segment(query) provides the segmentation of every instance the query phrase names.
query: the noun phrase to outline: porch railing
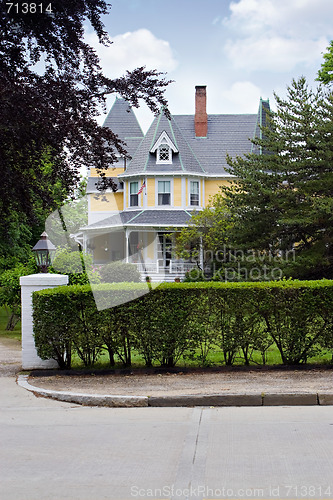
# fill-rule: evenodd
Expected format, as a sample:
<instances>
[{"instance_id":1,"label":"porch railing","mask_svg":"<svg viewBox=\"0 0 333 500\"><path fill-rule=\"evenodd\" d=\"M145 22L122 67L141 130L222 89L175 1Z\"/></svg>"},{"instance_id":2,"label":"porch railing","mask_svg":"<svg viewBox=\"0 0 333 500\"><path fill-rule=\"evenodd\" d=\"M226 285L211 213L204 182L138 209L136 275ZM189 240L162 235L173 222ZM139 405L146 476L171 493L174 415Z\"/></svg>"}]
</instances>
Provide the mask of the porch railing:
<instances>
[{"instance_id":1,"label":"porch railing","mask_svg":"<svg viewBox=\"0 0 333 500\"><path fill-rule=\"evenodd\" d=\"M163 273L176 274L184 275L184 274L192 269L197 268L197 264L192 262L186 262L174 261L170 260L169 266L164 266L159 263L159 261L154 262L142 263L135 263L140 273L155 274Z\"/></svg>"}]
</instances>

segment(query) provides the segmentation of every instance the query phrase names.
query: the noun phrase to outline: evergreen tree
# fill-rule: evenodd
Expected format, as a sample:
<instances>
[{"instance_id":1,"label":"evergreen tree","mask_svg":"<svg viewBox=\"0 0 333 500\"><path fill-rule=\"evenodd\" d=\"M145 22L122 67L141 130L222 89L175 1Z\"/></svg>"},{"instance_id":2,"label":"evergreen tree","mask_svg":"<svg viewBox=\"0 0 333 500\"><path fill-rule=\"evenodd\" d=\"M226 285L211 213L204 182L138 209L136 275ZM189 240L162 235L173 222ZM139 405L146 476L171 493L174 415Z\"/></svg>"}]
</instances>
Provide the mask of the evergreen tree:
<instances>
[{"instance_id":1,"label":"evergreen tree","mask_svg":"<svg viewBox=\"0 0 333 500\"><path fill-rule=\"evenodd\" d=\"M310 89L304 77L293 81L284 100L275 95L277 111L268 113L267 126L262 129L262 139L256 139L252 142L259 147L260 153L254 153L234 159L228 157L229 171L238 178L230 187L224 188L227 205L234 217L235 222L231 237L234 245L244 250L252 249L275 258L281 257L279 263L285 275L294 277L307 278L333 277L333 124L333 102L332 95L320 89L315 92ZM290 262L290 255L287 263L284 258L285 251L294 249L294 258Z\"/></svg>"},{"instance_id":2,"label":"evergreen tree","mask_svg":"<svg viewBox=\"0 0 333 500\"><path fill-rule=\"evenodd\" d=\"M317 80L321 82L326 85L332 84L333 80L333 40L332 40L327 48L327 52L323 55L324 60L321 66L321 68L318 72L318 76Z\"/></svg>"}]
</instances>

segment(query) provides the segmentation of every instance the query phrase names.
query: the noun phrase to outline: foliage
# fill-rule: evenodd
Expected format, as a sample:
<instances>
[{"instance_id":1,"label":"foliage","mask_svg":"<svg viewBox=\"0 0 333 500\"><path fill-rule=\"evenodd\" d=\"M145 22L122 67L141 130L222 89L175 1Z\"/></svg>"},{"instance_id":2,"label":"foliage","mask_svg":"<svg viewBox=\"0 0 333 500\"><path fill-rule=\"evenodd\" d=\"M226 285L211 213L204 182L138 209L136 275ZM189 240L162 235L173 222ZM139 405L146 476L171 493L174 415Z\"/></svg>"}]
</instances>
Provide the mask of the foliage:
<instances>
[{"instance_id":1,"label":"foliage","mask_svg":"<svg viewBox=\"0 0 333 500\"><path fill-rule=\"evenodd\" d=\"M318 76L317 80L321 82L326 85L328 85L332 83L333 79L333 40L332 40L327 48L327 52L323 55L324 60L321 66L321 68L318 72Z\"/></svg>"},{"instance_id":2,"label":"foliage","mask_svg":"<svg viewBox=\"0 0 333 500\"><path fill-rule=\"evenodd\" d=\"M333 317L333 281L328 280L312 281L283 280L279 282L235 283L203 282L199 283L166 283L133 301L125 301L147 287L142 283L128 283L99 285L95 288L102 294L111 294L120 299L121 305L110 309L97 310L91 289L87 286L73 286L42 290L33 294L35 343L39 354L44 360L50 357L57 359L61 367L68 366L72 352L77 353L86 366L93 365L105 348L109 352L110 364L114 366L116 357L126 366L131 365L131 353L134 348L141 354L149 367L156 363L172 368L183 356L197 359L205 367L210 352L219 353L221 364L231 365L241 358L245 364L250 364L255 354L260 354L264 365L268 348L273 344L279 349L282 363L287 365L305 363L312 355L333 349L332 333Z\"/></svg>"},{"instance_id":3,"label":"foliage","mask_svg":"<svg viewBox=\"0 0 333 500\"><path fill-rule=\"evenodd\" d=\"M99 314L103 319L100 324L100 332L103 343L109 353L110 366L115 366L115 354L125 366L131 366L131 335L128 328L128 315L123 306L119 307L112 308L101 311Z\"/></svg>"},{"instance_id":4,"label":"foliage","mask_svg":"<svg viewBox=\"0 0 333 500\"><path fill-rule=\"evenodd\" d=\"M4 306L6 310L8 318L6 329L11 331L14 330L16 324L20 318L21 314L21 294L20 277L31 274L37 271L37 268L32 257L28 265L19 264L15 267L0 274L0 306Z\"/></svg>"},{"instance_id":5,"label":"foliage","mask_svg":"<svg viewBox=\"0 0 333 500\"><path fill-rule=\"evenodd\" d=\"M15 213L29 226L40 223L41 212L50 212L59 206L64 199L73 194L79 181L79 170L83 167L95 167L101 175L100 188L116 188L112 178L106 175L106 170L116 163L119 156L128 157L125 145L109 128L98 125L96 118L101 107L105 110L105 97L115 92L137 108L142 98L154 113L167 104L163 94L168 83L157 71L140 67L119 78L111 79L103 74L95 50L84 41L86 24L90 23L101 44L107 46L111 44L102 22L102 16L108 13L110 5L104 0L78 0L71 2L64 0L52 0L52 12L24 12L25 4L20 2L9 7L4 1L0 5L0 32L1 36L0 59L0 94L1 116L0 139L0 171L2 181L0 187L0 239L11 245L12 238L6 221Z\"/></svg>"},{"instance_id":6,"label":"foliage","mask_svg":"<svg viewBox=\"0 0 333 500\"><path fill-rule=\"evenodd\" d=\"M80 228L88 224L88 199L86 192L87 179L82 178L76 192L75 199L67 199L63 205L59 207L49 216L45 222L45 229L50 239L56 247L67 247L77 251L78 245L71 236L78 232Z\"/></svg>"},{"instance_id":7,"label":"foliage","mask_svg":"<svg viewBox=\"0 0 333 500\"><path fill-rule=\"evenodd\" d=\"M3 306L4 307L0 307L0 338L8 338L21 342L21 323L19 320L16 324L16 325L13 330L6 330L6 326L8 325L8 310Z\"/></svg>"},{"instance_id":8,"label":"foliage","mask_svg":"<svg viewBox=\"0 0 333 500\"><path fill-rule=\"evenodd\" d=\"M43 359L55 359L58 363L60 369L70 368L73 348L73 321L75 322L72 313L73 304L68 301L65 294L61 294L61 290L67 290L67 287L61 287L58 294L50 294L43 297L44 301L33 301L33 316L35 336L35 342L39 356Z\"/></svg>"},{"instance_id":9,"label":"foliage","mask_svg":"<svg viewBox=\"0 0 333 500\"><path fill-rule=\"evenodd\" d=\"M267 275L272 277L272 268L281 269L281 275L310 279L333 276L333 177L332 173L333 141L332 127L333 107L333 96L321 90L314 92L309 88L303 76L288 88L287 100L283 100L275 94L277 111L268 113L267 126L262 128L262 138L257 138L252 141L263 153L253 153L234 159L228 157L229 171L238 178L231 186L223 188L227 205L233 216L234 223L230 236L233 248L240 249L245 253L253 249L257 252L257 258L252 263L243 258L244 267L248 270L257 266L262 267L268 260Z\"/></svg>"},{"instance_id":10,"label":"foliage","mask_svg":"<svg viewBox=\"0 0 333 500\"><path fill-rule=\"evenodd\" d=\"M185 277L183 281L186 282L199 282L206 281L206 278L203 271L198 267L190 270L185 273Z\"/></svg>"},{"instance_id":11,"label":"foliage","mask_svg":"<svg viewBox=\"0 0 333 500\"><path fill-rule=\"evenodd\" d=\"M101 277L102 282L108 283L125 282L141 282L141 276L135 265L130 263L116 262L111 262L111 263L100 266L99 270Z\"/></svg>"},{"instance_id":12,"label":"foliage","mask_svg":"<svg viewBox=\"0 0 333 500\"><path fill-rule=\"evenodd\" d=\"M76 284L83 285L91 283L93 284L99 283L100 279L99 272L93 265L91 255L83 253L78 250L74 250L64 247L57 250L50 272L65 274L69 275L69 284L72 285Z\"/></svg>"},{"instance_id":13,"label":"foliage","mask_svg":"<svg viewBox=\"0 0 333 500\"><path fill-rule=\"evenodd\" d=\"M178 257L195 262L203 271L213 267L219 257L220 252L225 248L228 242L228 233L232 225L232 220L224 199L221 194L217 194L210 199L209 205L199 212L194 212L188 226L183 228L177 236L176 241L176 253ZM201 255L204 260L201 265Z\"/></svg>"}]
</instances>

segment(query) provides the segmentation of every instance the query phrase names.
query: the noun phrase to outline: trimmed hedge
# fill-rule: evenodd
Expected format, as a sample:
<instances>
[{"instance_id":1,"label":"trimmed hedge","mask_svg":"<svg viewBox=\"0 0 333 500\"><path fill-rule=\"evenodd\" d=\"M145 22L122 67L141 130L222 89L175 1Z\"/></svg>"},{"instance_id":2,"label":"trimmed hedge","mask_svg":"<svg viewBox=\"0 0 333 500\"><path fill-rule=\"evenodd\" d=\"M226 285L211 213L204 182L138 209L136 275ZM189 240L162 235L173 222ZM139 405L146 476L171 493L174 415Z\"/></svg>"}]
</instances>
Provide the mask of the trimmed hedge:
<instances>
[{"instance_id":1,"label":"trimmed hedge","mask_svg":"<svg viewBox=\"0 0 333 500\"><path fill-rule=\"evenodd\" d=\"M213 350L221 353L221 364L231 365L240 357L249 365L254 352L259 352L264 364L266 360L267 350L274 343L279 350L282 363L288 365L304 363L313 355L333 350L333 280L307 281L282 280L278 282L240 283L201 282L195 283L164 283L144 295L138 296L147 290L147 284L123 283L94 286L94 294L99 293L107 298L111 293L113 303L121 303L115 307L101 311L97 310L90 286L71 286L39 291L33 294L35 343L41 359L55 358L61 368L70 368L73 351L79 356L85 366L93 366L104 349L108 351L111 365L115 364L116 356L126 366L131 365L131 355L134 349L143 357L147 366L157 363L163 366L173 367L183 355L198 360L204 367L208 362L208 354ZM125 301L136 296L135 300Z\"/></svg>"}]
</instances>

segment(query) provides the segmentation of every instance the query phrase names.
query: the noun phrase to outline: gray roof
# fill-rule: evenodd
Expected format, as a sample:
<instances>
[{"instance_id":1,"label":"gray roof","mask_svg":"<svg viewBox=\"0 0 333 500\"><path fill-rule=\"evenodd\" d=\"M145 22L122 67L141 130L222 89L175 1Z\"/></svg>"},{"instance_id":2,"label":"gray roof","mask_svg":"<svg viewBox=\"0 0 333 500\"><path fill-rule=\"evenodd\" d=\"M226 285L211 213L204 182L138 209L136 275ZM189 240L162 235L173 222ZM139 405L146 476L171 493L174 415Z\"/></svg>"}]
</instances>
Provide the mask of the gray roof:
<instances>
[{"instance_id":1,"label":"gray roof","mask_svg":"<svg viewBox=\"0 0 333 500\"><path fill-rule=\"evenodd\" d=\"M134 217L141 213L141 211L122 211L118 213L106 218L102 220L84 227L81 229L97 229L112 226L123 226L127 224L130 220L136 218Z\"/></svg>"},{"instance_id":2,"label":"gray roof","mask_svg":"<svg viewBox=\"0 0 333 500\"><path fill-rule=\"evenodd\" d=\"M97 229L127 226L153 226L158 227L165 226L163 227L183 226L187 225L192 216L191 212L184 210L144 210L138 211L123 211L119 213L85 227L84 230L93 230Z\"/></svg>"},{"instance_id":3,"label":"gray roof","mask_svg":"<svg viewBox=\"0 0 333 500\"><path fill-rule=\"evenodd\" d=\"M194 124L194 119L193 115L176 115L174 118L178 126L182 131L186 141L190 146L204 171L208 174L226 175L226 157L227 153L234 159L237 154L241 156L251 152L251 144L250 139L254 136L257 120L257 115L247 115L208 115L208 129L207 138L195 137Z\"/></svg>"},{"instance_id":4,"label":"gray roof","mask_svg":"<svg viewBox=\"0 0 333 500\"><path fill-rule=\"evenodd\" d=\"M94 193L101 193L101 191L97 189L96 183L98 183L99 177L88 177L86 190L87 194ZM121 182L117 177L111 177L116 185L117 185L117 189L122 189ZM110 189L106 190L112 192L112 190Z\"/></svg>"},{"instance_id":5,"label":"gray roof","mask_svg":"<svg viewBox=\"0 0 333 500\"><path fill-rule=\"evenodd\" d=\"M187 225L191 217L191 212L184 210L144 210L134 219L128 222L128 224L135 225L146 225L167 226L171 227L174 225Z\"/></svg>"},{"instance_id":6,"label":"gray roof","mask_svg":"<svg viewBox=\"0 0 333 500\"><path fill-rule=\"evenodd\" d=\"M118 177L153 174L158 172L171 174L182 173L215 175L219 176L228 175L226 159L227 154L234 158L254 151L251 140L254 136L260 136L259 124L266 125L266 111L269 107L269 102L261 99L258 114L209 114L207 138L195 137L194 120L194 115L173 115L169 121L162 111L154 120L148 131L144 137L136 118L128 103L122 99L116 99L104 124L108 126L128 144L128 151L132 158L128 163L126 171ZM167 133L169 138L180 153L173 153L173 160L171 165L164 164L160 165L156 163L156 153L149 153L163 131Z\"/></svg>"},{"instance_id":7,"label":"gray roof","mask_svg":"<svg viewBox=\"0 0 333 500\"><path fill-rule=\"evenodd\" d=\"M198 161L187 142L173 117L168 121L162 110L158 117L155 118L145 137L139 146L134 156L128 165L125 173L120 176L123 176L153 172L171 172L175 173L180 172L204 172ZM173 153L173 160L172 165L160 165L156 164L156 153L150 153L151 149L164 131L167 133L169 138L180 152L178 153Z\"/></svg>"},{"instance_id":8,"label":"gray roof","mask_svg":"<svg viewBox=\"0 0 333 500\"><path fill-rule=\"evenodd\" d=\"M136 117L128 102L124 99L116 98L116 99L106 118L103 126L109 128L122 140L126 143L126 149L130 156L133 156L144 135Z\"/></svg>"}]
</instances>

